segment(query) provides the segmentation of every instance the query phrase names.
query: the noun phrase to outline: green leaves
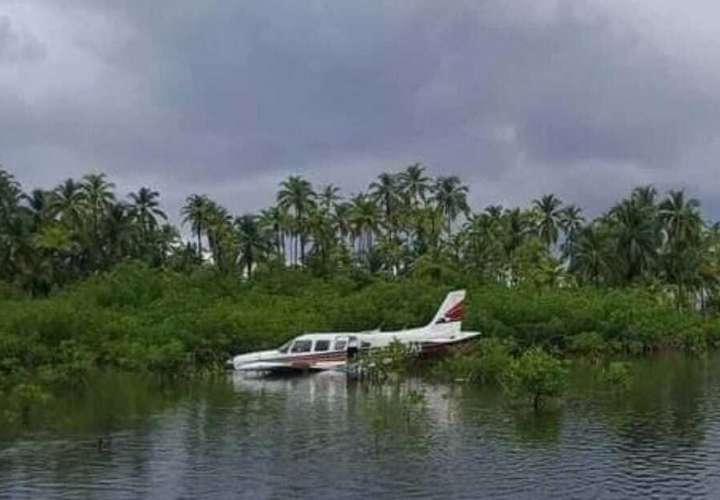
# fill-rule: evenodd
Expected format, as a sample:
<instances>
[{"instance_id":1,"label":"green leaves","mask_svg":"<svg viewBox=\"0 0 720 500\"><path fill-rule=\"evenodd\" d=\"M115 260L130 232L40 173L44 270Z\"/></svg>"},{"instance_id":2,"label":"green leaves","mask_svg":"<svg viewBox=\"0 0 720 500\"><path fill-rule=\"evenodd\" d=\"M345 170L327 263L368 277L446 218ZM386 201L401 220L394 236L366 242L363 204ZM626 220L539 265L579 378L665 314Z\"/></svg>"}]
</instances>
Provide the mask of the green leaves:
<instances>
[{"instance_id":1,"label":"green leaves","mask_svg":"<svg viewBox=\"0 0 720 500\"><path fill-rule=\"evenodd\" d=\"M547 399L560 396L566 388L568 379L568 371L560 360L551 356L538 347L530 349L518 358L512 361L503 379L503 385L509 394L517 398L528 399L536 410L542 407Z\"/></svg>"}]
</instances>

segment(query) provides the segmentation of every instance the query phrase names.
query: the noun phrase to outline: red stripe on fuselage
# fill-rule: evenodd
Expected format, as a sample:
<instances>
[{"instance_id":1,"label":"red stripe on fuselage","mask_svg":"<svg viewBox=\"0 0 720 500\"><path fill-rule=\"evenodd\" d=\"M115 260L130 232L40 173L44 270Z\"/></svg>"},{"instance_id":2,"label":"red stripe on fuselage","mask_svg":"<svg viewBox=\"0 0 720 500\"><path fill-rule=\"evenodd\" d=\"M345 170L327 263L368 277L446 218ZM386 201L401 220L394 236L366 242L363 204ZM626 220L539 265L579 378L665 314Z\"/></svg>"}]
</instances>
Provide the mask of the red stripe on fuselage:
<instances>
[{"instance_id":1,"label":"red stripe on fuselage","mask_svg":"<svg viewBox=\"0 0 720 500\"><path fill-rule=\"evenodd\" d=\"M263 362L287 362L291 363L296 362L308 363L324 361L344 361L347 357L347 353L344 351L335 351L331 352L327 352L297 355L291 355L268 359L259 360Z\"/></svg>"}]
</instances>

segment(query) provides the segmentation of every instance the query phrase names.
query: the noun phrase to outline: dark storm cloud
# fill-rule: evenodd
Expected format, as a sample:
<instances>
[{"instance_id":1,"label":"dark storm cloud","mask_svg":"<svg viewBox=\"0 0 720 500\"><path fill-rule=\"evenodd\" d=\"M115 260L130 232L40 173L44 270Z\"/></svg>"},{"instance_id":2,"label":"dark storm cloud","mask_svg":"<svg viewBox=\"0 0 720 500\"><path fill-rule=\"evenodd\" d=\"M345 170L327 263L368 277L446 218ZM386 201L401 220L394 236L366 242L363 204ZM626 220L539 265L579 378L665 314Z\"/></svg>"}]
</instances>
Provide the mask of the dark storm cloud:
<instances>
[{"instance_id":1,"label":"dark storm cloud","mask_svg":"<svg viewBox=\"0 0 720 500\"><path fill-rule=\"evenodd\" d=\"M396 170L418 159L429 165L434 173L456 173L471 184L476 207L496 202L522 203L546 190L594 209L602 208L636 183L686 186L716 208L720 187L710 167L717 163L720 101L718 42L711 20L697 36L686 33L685 26L699 27L716 13L712 3L698 2L695 13L676 10L672 2L636 3L582 1L386 2L239 2L219 1L131 2L70 0L61 4L43 0L0 2L0 160L25 182L47 184L93 169L107 170L125 190L147 182L163 190L173 212L188 192L208 192L237 212L269 204L279 181L289 173L304 173L317 182L333 181L350 191L360 190L381 170Z\"/></svg>"}]
</instances>

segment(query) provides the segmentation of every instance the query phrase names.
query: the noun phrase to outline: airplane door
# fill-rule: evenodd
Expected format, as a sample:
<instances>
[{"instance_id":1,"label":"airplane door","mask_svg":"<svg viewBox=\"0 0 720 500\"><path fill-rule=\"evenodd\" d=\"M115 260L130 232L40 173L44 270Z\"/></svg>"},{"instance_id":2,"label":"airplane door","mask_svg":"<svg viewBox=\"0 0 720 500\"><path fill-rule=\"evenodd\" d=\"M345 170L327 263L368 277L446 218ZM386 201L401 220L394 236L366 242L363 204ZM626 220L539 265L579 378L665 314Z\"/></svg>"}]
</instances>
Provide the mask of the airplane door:
<instances>
[{"instance_id":1,"label":"airplane door","mask_svg":"<svg viewBox=\"0 0 720 500\"><path fill-rule=\"evenodd\" d=\"M349 361L353 360L357 357L359 350L359 343L358 338L354 336L348 337L347 352L347 356Z\"/></svg>"}]
</instances>

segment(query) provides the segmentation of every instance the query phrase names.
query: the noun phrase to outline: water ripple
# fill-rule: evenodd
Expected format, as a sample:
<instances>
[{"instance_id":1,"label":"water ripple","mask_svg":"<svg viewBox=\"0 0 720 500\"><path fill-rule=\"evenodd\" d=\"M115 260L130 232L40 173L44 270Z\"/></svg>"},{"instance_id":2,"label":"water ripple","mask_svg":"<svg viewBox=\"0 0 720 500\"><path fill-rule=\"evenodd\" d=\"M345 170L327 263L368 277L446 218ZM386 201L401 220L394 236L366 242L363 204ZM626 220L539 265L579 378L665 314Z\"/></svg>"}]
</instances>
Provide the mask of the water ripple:
<instances>
[{"instance_id":1,"label":"water ripple","mask_svg":"<svg viewBox=\"0 0 720 500\"><path fill-rule=\"evenodd\" d=\"M715 363L697 363L667 376L668 367L650 365L632 393L620 397L608 395L574 398L539 415L511 405L495 392L411 383L409 387L362 388L348 383L342 378L326 376L274 380L233 378L228 384L211 385L142 413L130 413L102 435L102 445L98 445L97 421L71 431L38 431L0 444L0 498L82 498L105 499L144 498L510 498L514 499L563 498L720 498L720 372ZM404 395L410 389L424 393L424 401L412 405ZM98 421L107 421L107 415L97 414Z\"/></svg>"}]
</instances>

